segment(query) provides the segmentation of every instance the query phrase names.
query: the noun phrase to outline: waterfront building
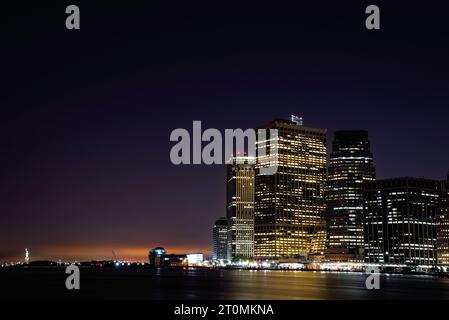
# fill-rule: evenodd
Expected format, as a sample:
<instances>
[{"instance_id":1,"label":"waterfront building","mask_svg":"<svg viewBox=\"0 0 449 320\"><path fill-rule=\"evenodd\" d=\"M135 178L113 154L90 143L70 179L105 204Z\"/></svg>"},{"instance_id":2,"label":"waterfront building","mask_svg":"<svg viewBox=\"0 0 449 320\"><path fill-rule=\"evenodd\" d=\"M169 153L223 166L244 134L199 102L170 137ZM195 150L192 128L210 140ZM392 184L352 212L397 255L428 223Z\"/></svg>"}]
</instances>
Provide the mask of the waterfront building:
<instances>
[{"instance_id":1,"label":"waterfront building","mask_svg":"<svg viewBox=\"0 0 449 320\"><path fill-rule=\"evenodd\" d=\"M364 226L365 262L396 264L432 265L437 263L436 244L436 216L441 190L441 182L431 180L411 178L397 178L365 183L364 196Z\"/></svg>"},{"instance_id":2,"label":"waterfront building","mask_svg":"<svg viewBox=\"0 0 449 320\"><path fill-rule=\"evenodd\" d=\"M213 228L212 237L213 246L212 247L212 260L227 260L227 247L228 227L228 223L227 218L223 217L216 220Z\"/></svg>"},{"instance_id":3,"label":"waterfront building","mask_svg":"<svg viewBox=\"0 0 449 320\"><path fill-rule=\"evenodd\" d=\"M188 253L190 254L186 254L187 260L189 265L194 265L192 266L198 265L202 263L203 263L204 259L204 254L202 253Z\"/></svg>"},{"instance_id":4,"label":"waterfront building","mask_svg":"<svg viewBox=\"0 0 449 320\"><path fill-rule=\"evenodd\" d=\"M364 262L363 205L363 182L375 181L375 169L367 131L335 131L329 163L326 193L326 214L327 246L325 256L326 261L337 262Z\"/></svg>"},{"instance_id":5,"label":"waterfront building","mask_svg":"<svg viewBox=\"0 0 449 320\"><path fill-rule=\"evenodd\" d=\"M449 175L448 173L447 180L443 182L442 190L442 194L440 200L440 204L437 213L436 226L437 224L437 260L439 265L449 266Z\"/></svg>"},{"instance_id":6,"label":"waterfront building","mask_svg":"<svg viewBox=\"0 0 449 320\"><path fill-rule=\"evenodd\" d=\"M254 215L255 219L254 248L256 258L277 260L286 258L301 259L307 259L311 256L322 255L325 247L324 210L325 212L324 191L326 179L326 168L327 164L326 143L327 130L304 126L302 118L293 116L290 120L276 119L266 125L260 127L260 129L277 129L277 139L270 136L263 141L259 140L257 144L255 203ZM273 174L267 174L259 169L277 164L277 171ZM272 143L277 143L277 151L275 155L264 151L270 149Z\"/></svg>"},{"instance_id":7,"label":"waterfront building","mask_svg":"<svg viewBox=\"0 0 449 320\"><path fill-rule=\"evenodd\" d=\"M162 256L166 254L166 250L162 247L157 247L155 248L149 252L149 262L150 266L159 267L161 266L162 262Z\"/></svg>"},{"instance_id":8,"label":"waterfront building","mask_svg":"<svg viewBox=\"0 0 449 320\"><path fill-rule=\"evenodd\" d=\"M243 156L239 157L234 157L227 166L227 211L228 231L227 246L228 244L227 254L227 258L230 262L234 259L251 259L254 255L254 205L255 175L254 158Z\"/></svg>"},{"instance_id":9,"label":"waterfront building","mask_svg":"<svg viewBox=\"0 0 449 320\"><path fill-rule=\"evenodd\" d=\"M149 252L149 265L153 267L181 267L188 266L189 263L187 254L168 254L163 247L157 247Z\"/></svg>"}]
</instances>

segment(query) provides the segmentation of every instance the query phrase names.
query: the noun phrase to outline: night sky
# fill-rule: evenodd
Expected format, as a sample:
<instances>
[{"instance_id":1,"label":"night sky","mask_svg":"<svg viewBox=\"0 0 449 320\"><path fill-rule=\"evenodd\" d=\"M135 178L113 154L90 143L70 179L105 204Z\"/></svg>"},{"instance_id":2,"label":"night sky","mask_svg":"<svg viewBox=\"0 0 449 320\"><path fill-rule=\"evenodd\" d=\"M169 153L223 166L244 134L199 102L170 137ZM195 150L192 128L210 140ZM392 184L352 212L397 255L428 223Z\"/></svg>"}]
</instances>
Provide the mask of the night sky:
<instances>
[{"instance_id":1,"label":"night sky","mask_svg":"<svg viewBox=\"0 0 449 320\"><path fill-rule=\"evenodd\" d=\"M303 115L306 126L329 128L329 143L334 130L355 129L369 130L378 178L409 176L443 179L449 170L449 23L442 2L423 1L421 6L395 1L396 7L380 2L344 1L331 5L321 2L314 6L254 3L246 6L226 2L186 7L172 3L164 7L151 0L145 4L107 1L94 4L77 0L50 5L41 2L3 10L1 67L4 83L1 90L0 229L0 261L22 257L27 246L33 259L71 259L112 258L112 249L121 258L145 259L149 249L161 245L172 252L200 251L210 253L211 229L215 220L225 214L225 167L216 165L175 166L170 163L170 132L177 128L191 129L193 120L201 120L204 128L249 128L289 114ZM381 30L369 31L365 28L365 7L373 2L381 8ZM65 30L65 6L78 4L81 11L81 31Z\"/></svg>"}]
</instances>

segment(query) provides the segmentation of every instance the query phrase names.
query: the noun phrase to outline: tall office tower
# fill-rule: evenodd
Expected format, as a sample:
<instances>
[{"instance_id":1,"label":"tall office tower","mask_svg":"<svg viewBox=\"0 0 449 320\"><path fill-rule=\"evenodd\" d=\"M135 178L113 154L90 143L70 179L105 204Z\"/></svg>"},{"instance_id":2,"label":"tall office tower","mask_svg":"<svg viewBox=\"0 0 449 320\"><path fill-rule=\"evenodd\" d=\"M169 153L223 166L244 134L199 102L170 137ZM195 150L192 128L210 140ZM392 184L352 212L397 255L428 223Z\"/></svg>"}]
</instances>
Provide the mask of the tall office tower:
<instances>
[{"instance_id":1,"label":"tall office tower","mask_svg":"<svg viewBox=\"0 0 449 320\"><path fill-rule=\"evenodd\" d=\"M258 140L257 145L255 208L255 257L259 259L274 259L299 258L305 259L311 256L321 255L324 250L325 240L324 217L325 206L324 199L324 190L326 175L327 156L326 151L326 140L327 130L307 127L303 125L302 118L292 116L291 120L276 119L260 129L277 129L277 154L270 154L268 146L276 141L270 136L264 141ZM273 174L267 174L260 169L273 165L277 165L277 171ZM267 158L271 161L267 166ZM266 154L262 150L266 150Z\"/></svg>"},{"instance_id":2,"label":"tall office tower","mask_svg":"<svg viewBox=\"0 0 449 320\"><path fill-rule=\"evenodd\" d=\"M363 205L363 182L375 181L375 169L367 131L337 131L334 135L333 147L329 162L328 175L328 181L325 195L326 201L326 211L327 247L325 257L327 261L342 262L364 262Z\"/></svg>"},{"instance_id":3,"label":"tall office tower","mask_svg":"<svg viewBox=\"0 0 449 320\"><path fill-rule=\"evenodd\" d=\"M212 237L213 242L212 259L215 260L227 260L227 244L228 222L225 217L220 217L215 223L213 229L213 233Z\"/></svg>"},{"instance_id":4,"label":"tall office tower","mask_svg":"<svg viewBox=\"0 0 449 320\"><path fill-rule=\"evenodd\" d=\"M442 190L442 194L440 200L440 205L437 214L436 222L437 226L437 264L449 266L449 175L448 173L447 180L443 182Z\"/></svg>"},{"instance_id":5,"label":"tall office tower","mask_svg":"<svg viewBox=\"0 0 449 320\"><path fill-rule=\"evenodd\" d=\"M365 261L378 263L435 265L437 261L436 248L436 214L439 203L441 188L440 182L431 180L408 178L398 178L394 179L382 180L366 183L364 192L365 210L364 214L365 252Z\"/></svg>"},{"instance_id":6,"label":"tall office tower","mask_svg":"<svg viewBox=\"0 0 449 320\"><path fill-rule=\"evenodd\" d=\"M231 164L227 165L227 209L228 231L228 238L227 242L228 246L227 256L228 260L239 258L253 258L254 254L254 199L255 175L254 158L244 157L233 157Z\"/></svg>"}]
</instances>

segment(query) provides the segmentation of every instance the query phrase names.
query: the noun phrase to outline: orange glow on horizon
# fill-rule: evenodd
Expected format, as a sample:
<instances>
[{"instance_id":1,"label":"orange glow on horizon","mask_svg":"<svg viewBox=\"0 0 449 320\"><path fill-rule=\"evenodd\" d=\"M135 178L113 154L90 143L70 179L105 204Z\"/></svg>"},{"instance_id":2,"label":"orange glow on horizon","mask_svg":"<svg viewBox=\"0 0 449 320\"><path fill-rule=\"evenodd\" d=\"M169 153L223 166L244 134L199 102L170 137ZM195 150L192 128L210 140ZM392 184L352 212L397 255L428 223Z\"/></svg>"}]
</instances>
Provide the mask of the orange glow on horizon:
<instances>
[{"instance_id":1,"label":"orange glow on horizon","mask_svg":"<svg viewBox=\"0 0 449 320\"><path fill-rule=\"evenodd\" d=\"M149 251L156 247L161 246L165 248L168 253L173 253L178 254L187 253L202 252L207 256L211 255L210 248L202 246L188 245L165 245L150 245L147 247L125 247L110 245L95 246L69 245L42 246L29 248L31 261L42 260L51 260L55 261L60 260L69 262L74 261L105 260L112 260L114 259L112 250L114 251L118 260L128 261L145 262L148 260L148 255ZM4 261L20 261L24 258L21 254L16 256L0 259Z\"/></svg>"}]
</instances>

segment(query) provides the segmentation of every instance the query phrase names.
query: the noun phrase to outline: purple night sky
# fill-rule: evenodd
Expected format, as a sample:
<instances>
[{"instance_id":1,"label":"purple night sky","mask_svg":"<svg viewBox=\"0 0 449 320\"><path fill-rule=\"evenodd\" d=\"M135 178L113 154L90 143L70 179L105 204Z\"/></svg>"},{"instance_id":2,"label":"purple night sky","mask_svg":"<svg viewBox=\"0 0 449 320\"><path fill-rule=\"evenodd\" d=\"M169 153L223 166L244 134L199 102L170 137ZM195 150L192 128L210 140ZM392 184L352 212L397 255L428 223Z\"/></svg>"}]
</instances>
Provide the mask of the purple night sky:
<instances>
[{"instance_id":1,"label":"purple night sky","mask_svg":"<svg viewBox=\"0 0 449 320\"><path fill-rule=\"evenodd\" d=\"M225 168L221 166L175 166L170 163L170 132L177 127L191 130L193 120L201 120L204 128L247 128L292 114L302 115L307 126L329 128L329 143L334 130L361 129L369 131L378 177L410 176L443 179L449 170L449 40L449 27L443 10L436 5L406 8L382 5L382 30L371 32L364 28L364 4L303 7L299 10L261 8L236 10L230 6L207 16L209 8L168 8L149 5L90 4L78 1L81 11L81 31L65 30L65 3L26 10L15 8L9 9L2 52L2 72L7 82L2 91L0 195L0 261L22 257L26 246L34 259L111 258L113 248L119 257L145 260L148 249L160 245L175 252L211 250L211 227L217 218L225 215Z\"/></svg>"}]
</instances>

